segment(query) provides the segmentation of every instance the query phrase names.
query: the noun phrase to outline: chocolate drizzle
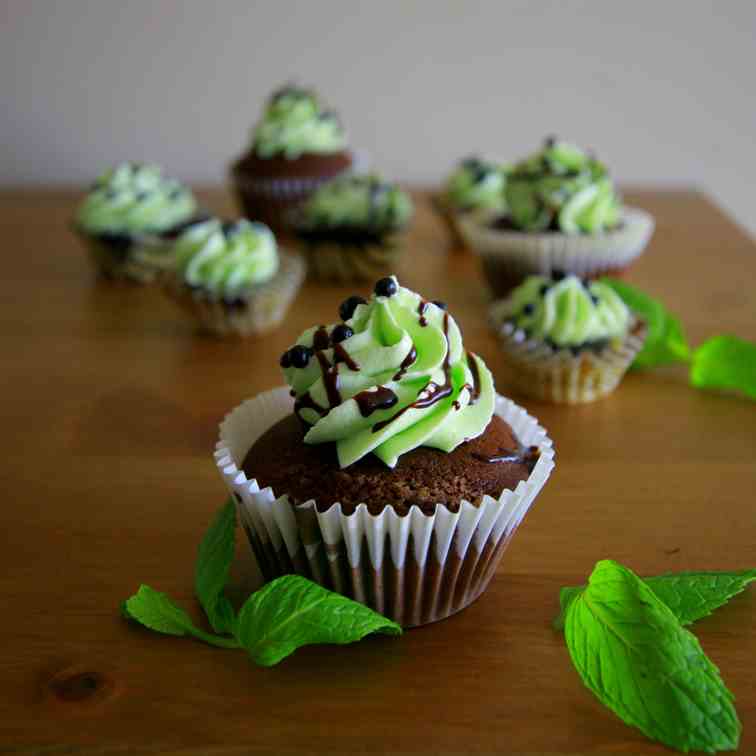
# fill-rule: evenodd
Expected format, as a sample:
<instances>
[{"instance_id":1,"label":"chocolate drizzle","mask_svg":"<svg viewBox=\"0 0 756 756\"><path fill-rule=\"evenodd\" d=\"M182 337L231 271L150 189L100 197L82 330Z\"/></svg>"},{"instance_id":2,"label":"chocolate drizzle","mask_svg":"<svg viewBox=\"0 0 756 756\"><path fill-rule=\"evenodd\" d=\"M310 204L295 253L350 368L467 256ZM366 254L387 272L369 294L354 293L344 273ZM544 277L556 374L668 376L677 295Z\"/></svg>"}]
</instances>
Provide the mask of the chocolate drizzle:
<instances>
[{"instance_id":1,"label":"chocolate drizzle","mask_svg":"<svg viewBox=\"0 0 756 756\"><path fill-rule=\"evenodd\" d=\"M480 377L475 353L467 352L467 362L473 378L473 384L471 388L467 383L466 385L470 390L470 405L475 404L478 400L480 396Z\"/></svg>"},{"instance_id":2,"label":"chocolate drizzle","mask_svg":"<svg viewBox=\"0 0 756 756\"><path fill-rule=\"evenodd\" d=\"M329 405L326 409L315 402L308 391L295 401L294 410L298 416L301 409L311 409L315 411L323 418L332 409L342 403L342 399L339 389L338 363L345 363L351 371L359 371L359 366L340 343L333 345L333 364L329 360L323 350L330 345L330 339L325 326L320 326L313 336L313 346L317 349L314 353L320 367L323 382Z\"/></svg>"},{"instance_id":3,"label":"chocolate drizzle","mask_svg":"<svg viewBox=\"0 0 756 756\"><path fill-rule=\"evenodd\" d=\"M327 349L330 345L330 338L326 326L320 325L313 336L313 349L318 350L322 350Z\"/></svg>"},{"instance_id":4,"label":"chocolate drizzle","mask_svg":"<svg viewBox=\"0 0 756 756\"><path fill-rule=\"evenodd\" d=\"M400 369L393 377L393 381L399 381L404 376L408 369L417 359L417 352L413 344L411 349L406 356L400 365Z\"/></svg>"},{"instance_id":5,"label":"chocolate drizzle","mask_svg":"<svg viewBox=\"0 0 756 756\"><path fill-rule=\"evenodd\" d=\"M356 402L360 412L363 417L367 417L377 410L389 409L397 404L398 398L394 392L384 386L380 386L373 390L366 390L356 394L353 398Z\"/></svg>"},{"instance_id":6,"label":"chocolate drizzle","mask_svg":"<svg viewBox=\"0 0 756 756\"><path fill-rule=\"evenodd\" d=\"M345 363L350 370L359 372L360 368L359 366L348 353L340 343L333 346L334 352L334 367L341 362Z\"/></svg>"},{"instance_id":7,"label":"chocolate drizzle","mask_svg":"<svg viewBox=\"0 0 756 756\"><path fill-rule=\"evenodd\" d=\"M490 456L473 452L471 456L478 461L486 463L502 463L525 464L528 468L531 473L540 455L539 447L533 446L526 447L521 445L517 450L512 450L500 449L498 454Z\"/></svg>"},{"instance_id":8,"label":"chocolate drizzle","mask_svg":"<svg viewBox=\"0 0 756 756\"><path fill-rule=\"evenodd\" d=\"M419 394L416 400L400 410L390 418L375 424L372 428L373 433L380 431L410 409L425 409L432 406L450 395L453 390L451 379L450 358L450 346L448 336L448 327L449 315L445 311L443 323L444 336L448 345L442 366L445 378L444 383L440 385L430 381Z\"/></svg>"},{"instance_id":9,"label":"chocolate drizzle","mask_svg":"<svg viewBox=\"0 0 756 756\"><path fill-rule=\"evenodd\" d=\"M302 419L299 413L304 409L312 409L322 417L328 413L328 410L317 404L312 398L309 392L306 392L300 397L296 399L294 406L295 413Z\"/></svg>"},{"instance_id":10,"label":"chocolate drizzle","mask_svg":"<svg viewBox=\"0 0 756 756\"><path fill-rule=\"evenodd\" d=\"M419 323L421 327L425 327L429 324L425 316L425 312L429 303L422 299L418 307Z\"/></svg>"},{"instance_id":11,"label":"chocolate drizzle","mask_svg":"<svg viewBox=\"0 0 756 756\"><path fill-rule=\"evenodd\" d=\"M317 351L315 354L318 360L321 370L324 386L329 403L329 408L333 408L341 403L341 396L338 389L339 379L337 368L335 364L332 366L325 355L322 351Z\"/></svg>"}]
</instances>

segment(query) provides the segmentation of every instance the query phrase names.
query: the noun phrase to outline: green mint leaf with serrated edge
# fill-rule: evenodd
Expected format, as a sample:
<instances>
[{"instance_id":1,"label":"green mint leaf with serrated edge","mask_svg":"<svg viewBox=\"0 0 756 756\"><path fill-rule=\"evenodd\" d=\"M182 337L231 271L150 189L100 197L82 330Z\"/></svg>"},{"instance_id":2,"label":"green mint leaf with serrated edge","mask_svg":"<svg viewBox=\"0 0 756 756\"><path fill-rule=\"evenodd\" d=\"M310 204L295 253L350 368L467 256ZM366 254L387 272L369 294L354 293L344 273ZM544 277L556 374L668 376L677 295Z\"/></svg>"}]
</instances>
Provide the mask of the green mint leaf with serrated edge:
<instances>
[{"instance_id":1,"label":"green mint leaf with serrated edge","mask_svg":"<svg viewBox=\"0 0 756 756\"><path fill-rule=\"evenodd\" d=\"M216 633L232 633L235 620L235 613L232 605L224 593L234 555L235 533L235 502L231 497L215 516L199 546L195 572L195 591L212 627Z\"/></svg>"},{"instance_id":2,"label":"green mint leaf with serrated edge","mask_svg":"<svg viewBox=\"0 0 756 756\"><path fill-rule=\"evenodd\" d=\"M642 579L671 610L682 625L690 624L710 614L746 588L748 584L756 580L756 568L737 571L691 571L665 574ZM586 586L563 587L560 592L560 612L552 623L555 629L560 630L564 628L564 619L569 604Z\"/></svg>"},{"instance_id":3,"label":"green mint leaf with serrated edge","mask_svg":"<svg viewBox=\"0 0 756 756\"><path fill-rule=\"evenodd\" d=\"M711 753L737 748L741 729L733 703L733 696L723 683L718 670L704 653L694 635L681 626L672 612L643 581L628 569L612 561L604 560L597 563L586 587L568 606L565 625L565 637L572 661L587 687L625 722L638 728L647 736L683 751L700 750Z\"/></svg>"},{"instance_id":4,"label":"green mint leaf with serrated edge","mask_svg":"<svg viewBox=\"0 0 756 756\"><path fill-rule=\"evenodd\" d=\"M694 351L690 371L690 381L694 387L702 389L719 389L740 391L752 399L756 399L756 344L730 335L717 335L707 340Z\"/></svg>"},{"instance_id":5,"label":"green mint leaf with serrated edge","mask_svg":"<svg viewBox=\"0 0 756 756\"><path fill-rule=\"evenodd\" d=\"M166 595L155 590L146 585L141 585L137 593L125 601L122 606L123 614L129 619L139 623L154 631L175 636L191 636L212 645L227 648L235 648L239 646L234 639L216 636L205 632L195 626L186 612L174 604Z\"/></svg>"},{"instance_id":6,"label":"green mint leaf with serrated edge","mask_svg":"<svg viewBox=\"0 0 756 756\"><path fill-rule=\"evenodd\" d=\"M402 630L400 626L363 605L296 575L288 575L276 579L252 595L240 610L235 630L236 638L256 663L265 666L275 665L304 644L348 644L359 640L371 633L400 635Z\"/></svg>"},{"instance_id":7,"label":"green mint leaf with serrated edge","mask_svg":"<svg viewBox=\"0 0 756 756\"><path fill-rule=\"evenodd\" d=\"M666 310L662 303L623 281L611 278L601 278L602 282L612 287L625 303L647 323L648 331L643 347L636 357L632 365L633 368L648 368L665 364L689 361L691 356L690 349L679 320Z\"/></svg>"}]
</instances>

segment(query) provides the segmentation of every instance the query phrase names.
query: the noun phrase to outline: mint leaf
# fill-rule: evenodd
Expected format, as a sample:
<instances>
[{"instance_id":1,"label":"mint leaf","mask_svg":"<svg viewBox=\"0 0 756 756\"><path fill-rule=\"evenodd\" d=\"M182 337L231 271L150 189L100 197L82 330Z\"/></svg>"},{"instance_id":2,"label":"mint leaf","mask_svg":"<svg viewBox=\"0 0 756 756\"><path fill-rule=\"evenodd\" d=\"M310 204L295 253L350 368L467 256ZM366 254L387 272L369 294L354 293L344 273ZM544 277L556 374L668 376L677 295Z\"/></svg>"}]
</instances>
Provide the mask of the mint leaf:
<instances>
[{"instance_id":1,"label":"mint leaf","mask_svg":"<svg viewBox=\"0 0 756 756\"><path fill-rule=\"evenodd\" d=\"M691 384L696 388L711 389L739 390L752 399L756 399L756 344L728 335L720 335L710 338L694 351L690 373Z\"/></svg>"},{"instance_id":2,"label":"mint leaf","mask_svg":"<svg viewBox=\"0 0 756 756\"><path fill-rule=\"evenodd\" d=\"M708 615L745 589L748 584L756 580L756 568L739 571L695 571L665 574L642 579L671 610L681 624L688 625ZM560 612L552 623L555 630L562 630L568 605L586 586L563 587L560 592Z\"/></svg>"},{"instance_id":3,"label":"mint leaf","mask_svg":"<svg viewBox=\"0 0 756 756\"><path fill-rule=\"evenodd\" d=\"M233 648L238 647L235 640L216 636L205 632L195 626L185 611L175 605L166 595L155 590L146 585L141 585L137 593L125 601L122 606L123 614L129 619L137 622L154 631L175 636L191 636L210 644L227 648Z\"/></svg>"},{"instance_id":4,"label":"mint leaf","mask_svg":"<svg viewBox=\"0 0 756 756\"><path fill-rule=\"evenodd\" d=\"M566 614L570 603L585 589L584 585L574 587L568 586L560 589L559 602L560 600L560 611L551 624L555 630L564 630Z\"/></svg>"},{"instance_id":5,"label":"mint leaf","mask_svg":"<svg viewBox=\"0 0 756 756\"><path fill-rule=\"evenodd\" d=\"M681 626L672 612L643 581L626 568L612 561L605 560L597 563L586 588L568 604L565 628L566 639L571 658L586 686L625 722L638 728L649 737L685 752L692 749L712 752L737 748L741 728L733 704L733 697L722 681L717 669L706 656L695 637Z\"/></svg>"},{"instance_id":6,"label":"mint leaf","mask_svg":"<svg viewBox=\"0 0 756 756\"><path fill-rule=\"evenodd\" d=\"M263 666L275 665L302 645L321 643L345 644L357 641L369 634L377 632L399 636L402 631L400 626L361 604L326 589L300 576L286 575L273 581L252 595L245 603L240 611L235 631L239 644L246 649L253 660Z\"/></svg>"},{"instance_id":7,"label":"mint leaf","mask_svg":"<svg viewBox=\"0 0 756 756\"><path fill-rule=\"evenodd\" d=\"M234 555L235 527L235 502L231 497L216 515L200 543L195 571L195 591L213 629L218 633L231 633L235 622L235 615L233 607L223 592L227 582Z\"/></svg>"},{"instance_id":8,"label":"mint leaf","mask_svg":"<svg viewBox=\"0 0 756 756\"><path fill-rule=\"evenodd\" d=\"M678 362L686 362L690 360L690 349L679 320L666 310L663 304L623 281L611 278L601 278L602 282L612 287L625 303L647 323L648 333L643 347L634 360L632 368L648 368L660 365Z\"/></svg>"},{"instance_id":9,"label":"mint leaf","mask_svg":"<svg viewBox=\"0 0 756 756\"><path fill-rule=\"evenodd\" d=\"M756 581L756 568L734 572L714 571L692 572L684 572L647 578L644 581L675 615L681 624L686 625L710 614L740 592L751 582Z\"/></svg>"}]
</instances>

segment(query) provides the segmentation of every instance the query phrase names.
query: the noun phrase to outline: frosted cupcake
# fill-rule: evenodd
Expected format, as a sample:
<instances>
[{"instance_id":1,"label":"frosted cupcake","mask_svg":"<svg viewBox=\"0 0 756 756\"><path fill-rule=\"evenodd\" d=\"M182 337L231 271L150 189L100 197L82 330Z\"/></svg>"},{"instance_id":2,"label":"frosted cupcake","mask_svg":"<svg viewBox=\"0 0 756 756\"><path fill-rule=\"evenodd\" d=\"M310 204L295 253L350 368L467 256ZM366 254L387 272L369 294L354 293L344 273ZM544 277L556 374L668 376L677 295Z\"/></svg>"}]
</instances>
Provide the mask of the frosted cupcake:
<instances>
[{"instance_id":1,"label":"frosted cupcake","mask_svg":"<svg viewBox=\"0 0 756 756\"><path fill-rule=\"evenodd\" d=\"M174 246L175 269L164 277L165 291L196 319L202 329L220 336L246 336L267 332L280 323L299 289L304 277L304 265L298 257L279 251L273 234L265 224L243 220L226 223L212 219L192 226L179 236Z\"/></svg>"},{"instance_id":2,"label":"frosted cupcake","mask_svg":"<svg viewBox=\"0 0 756 756\"><path fill-rule=\"evenodd\" d=\"M159 166L127 162L110 169L100 176L77 210L74 228L85 244L98 271L110 278L124 278L140 282L150 282L160 270L172 265L170 250L173 239L187 226L202 219L197 213L197 204L190 190L175 180L164 177Z\"/></svg>"},{"instance_id":3,"label":"frosted cupcake","mask_svg":"<svg viewBox=\"0 0 756 756\"><path fill-rule=\"evenodd\" d=\"M548 139L541 150L515 165L507 179L504 191L506 211L483 212L460 218L460 231L468 244L479 253L487 280L495 295L504 295L530 274L572 273L586 278L620 273L640 255L650 239L654 226L653 218L644 211L623 206L605 166L591 155L568 143Z\"/></svg>"},{"instance_id":4,"label":"frosted cupcake","mask_svg":"<svg viewBox=\"0 0 756 756\"><path fill-rule=\"evenodd\" d=\"M589 402L607 395L615 389L642 347L647 331L646 324L636 317L612 288L598 281L584 281L573 275L565 277L530 276L508 296L492 307L492 320L503 345L513 385L523 394L552 402L572 404Z\"/></svg>"},{"instance_id":5,"label":"frosted cupcake","mask_svg":"<svg viewBox=\"0 0 756 756\"><path fill-rule=\"evenodd\" d=\"M465 349L457 323L441 303L429 303L390 277L378 281L369 301L353 295L339 307L340 322L308 328L280 359L287 386L264 393L233 410L223 422L215 460L238 505L238 514L266 580L293 571L364 603L408 627L439 620L466 607L485 590L513 534L553 468L553 450L544 430L522 409L496 393L491 374L481 358Z\"/></svg>"},{"instance_id":6,"label":"frosted cupcake","mask_svg":"<svg viewBox=\"0 0 756 756\"><path fill-rule=\"evenodd\" d=\"M396 269L402 249L402 233L412 217L413 205L409 195L394 184L384 181L373 175L359 175L336 179L320 187L292 217L292 226L307 262L310 275L314 279L341 283L371 281Z\"/></svg>"},{"instance_id":7,"label":"frosted cupcake","mask_svg":"<svg viewBox=\"0 0 756 756\"><path fill-rule=\"evenodd\" d=\"M286 227L286 213L308 197L320 184L348 171L352 167L353 157L348 147L346 134L336 113L326 108L314 91L293 86L286 86L273 93L269 99L262 117L254 129L249 151L233 164L231 172L237 195L245 215L251 219L265 222L278 230Z\"/></svg>"},{"instance_id":8,"label":"frosted cupcake","mask_svg":"<svg viewBox=\"0 0 756 756\"><path fill-rule=\"evenodd\" d=\"M505 191L507 169L499 164L476 157L470 157L460 162L446 180L443 190L434 197L435 204L448 226L454 240L459 245L465 244L458 228L458 217L477 212L503 214L507 210Z\"/></svg>"}]
</instances>

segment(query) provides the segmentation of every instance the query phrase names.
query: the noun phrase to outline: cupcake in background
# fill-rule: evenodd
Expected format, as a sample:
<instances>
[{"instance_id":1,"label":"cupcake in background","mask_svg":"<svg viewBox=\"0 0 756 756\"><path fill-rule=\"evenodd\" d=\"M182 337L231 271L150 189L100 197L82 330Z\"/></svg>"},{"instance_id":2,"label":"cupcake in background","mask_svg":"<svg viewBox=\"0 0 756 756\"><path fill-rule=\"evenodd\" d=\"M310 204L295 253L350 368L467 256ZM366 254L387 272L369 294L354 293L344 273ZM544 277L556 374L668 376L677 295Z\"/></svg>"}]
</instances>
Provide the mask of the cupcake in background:
<instances>
[{"instance_id":1,"label":"cupcake in background","mask_svg":"<svg viewBox=\"0 0 756 756\"><path fill-rule=\"evenodd\" d=\"M372 298L349 297L338 309L339 322L307 328L279 360L287 385L244 402L224 419L215 455L217 467L237 503L237 513L266 581L294 571L367 605L407 627L437 621L465 608L486 589L512 537L554 468L552 443L534 418L495 391L492 376L481 357L465 349L460 329L442 302L429 302L388 276L376 282Z\"/></svg>"},{"instance_id":2,"label":"cupcake in background","mask_svg":"<svg viewBox=\"0 0 756 756\"><path fill-rule=\"evenodd\" d=\"M203 219L197 213L197 203L190 190L177 181L163 176L160 167L155 165L125 162L105 172L98 178L77 210L73 228L85 244L98 271L110 278L124 278L139 282L150 282L158 272L172 265L171 245L173 240L185 227Z\"/></svg>"},{"instance_id":3,"label":"cupcake in background","mask_svg":"<svg viewBox=\"0 0 756 756\"><path fill-rule=\"evenodd\" d=\"M506 203L504 211L482 212L461 217L459 221L460 232L468 245L479 254L487 280L495 295L503 296L530 274L572 273L587 278L621 273L643 252L653 232L654 224L652 217L644 211L623 205L605 166L594 157L573 145L548 138L541 150L516 164L508 175L504 192Z\"/></svg>"},{"instance_id":4,"label":"cupcake in background","mask_svg":"<svg viewBox=\"0 0 756 756\"><path fill-rule=\"evenodd\" d=\"M271 94L261 119L254 128L249 150L232 165L231 173L236 192L244 214L249 218L262 221L278 230L286 228L286 213L305 199L322 183L348 171L352 167L353 157L348 147L346 134L336 113L326 108L314 91L288 85Z\"/></svg>"},{"instance_id":5,"label":"cupcake in background","mask_svg":"<svg viewBox=\"0 0 756 756\"><path fill-rule=\"evenodd\" d=\"M490 316L504 348L512 383L522 394L551 402L572 404L589 402L607 395L615 389L642 347L647 331L646 323L637 318L612 288L598 281L585 281L573 275L551 278L537 275L529 277L506 298L494 304Z\"/></svg>"},{"instance_id":6,"label":"cupcake in background","mask_svg":"<svg viewBox=\"0 0 756 756\"><path fill-rule=\"evenodd\" d=\"M324 184L292 215L291 224L301 250L307 261L309 273L313 279L340 283L372 281L395 270L402 250L402 233L413 215L413 205L409 195L393 183L386 182L374 175L349 175Z\"/></svg>"},{"instance_id":7,"label":"cupcake in background","mask_svg":"<svg viewBox=\"0 0 756 756\"><path fill-rule=\"evenodd\" d=\"M298 257L279 251L275 237L266 225L244 219L225 223L215 218L191 226L179 236L174 245L175 268L164 276L164 290L186 311L196 318L202 330L221 336L246 336L267 332L280 323L299 289L304 277L304 265Z\"/></svg>"},{"instance_id":8,"label":"cupcake in background","mask_svg":"<svg viewBox=\"0 0 756 756\"><path fill-rule=\"evenodd\" d=\"M447 179L442 191L434 196L434 203L447 224L457 247L464 247L464 241L458 229L458 217L480 211L490 213L503 214L507 210L505 191L508 169L502 165L473 156L461 161Z\"/></svg>"}]
</instances>

